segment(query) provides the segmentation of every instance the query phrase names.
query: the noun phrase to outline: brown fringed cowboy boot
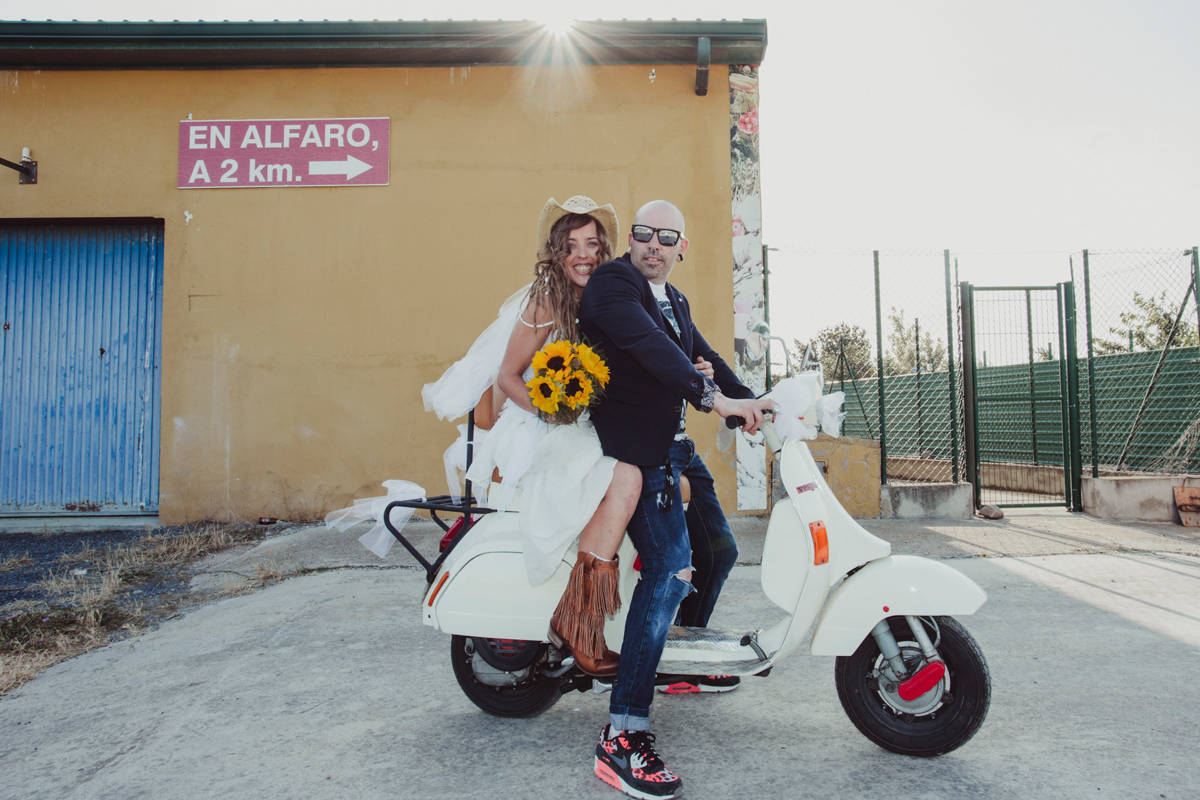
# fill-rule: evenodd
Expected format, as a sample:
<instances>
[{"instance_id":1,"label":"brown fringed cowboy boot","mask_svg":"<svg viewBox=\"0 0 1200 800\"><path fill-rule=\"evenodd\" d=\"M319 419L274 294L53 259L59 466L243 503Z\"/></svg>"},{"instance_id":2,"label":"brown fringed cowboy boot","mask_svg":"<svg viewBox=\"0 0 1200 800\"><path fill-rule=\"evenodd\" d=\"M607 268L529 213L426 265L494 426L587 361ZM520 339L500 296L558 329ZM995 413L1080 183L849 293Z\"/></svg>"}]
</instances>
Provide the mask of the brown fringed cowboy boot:
<instances>
[{"instance_id":1,"label":"brown fringed cowboy boot","mask_svg":"<svg viewBox=\"0 0 1200 800\"><path fill-rule=\"evenodd\" d=\"M571 573L567 587L551 619L549 637L556 646L568 648L582 671L595 677L613 677L617 671L620 656L605 647L604 632L605 617L621 608L618 586L619 563L615 558L611 561L600 560L590 553L580 553Z\"/></svg>"}]
</instances>

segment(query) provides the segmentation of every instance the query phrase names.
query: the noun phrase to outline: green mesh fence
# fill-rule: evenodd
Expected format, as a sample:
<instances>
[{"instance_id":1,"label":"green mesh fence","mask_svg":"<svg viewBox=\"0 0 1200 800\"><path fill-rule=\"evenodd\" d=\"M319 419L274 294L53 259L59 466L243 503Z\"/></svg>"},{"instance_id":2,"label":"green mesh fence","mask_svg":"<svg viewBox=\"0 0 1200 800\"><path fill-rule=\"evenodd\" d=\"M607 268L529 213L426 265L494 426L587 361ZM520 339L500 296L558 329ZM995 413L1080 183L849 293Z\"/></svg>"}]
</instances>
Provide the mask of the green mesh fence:
<instances>
[{"instance_id":1,"label":"green mesh fence","mask_svg":"<svg viewBox=\"0 0 1200 800\"><path fill-rule=\"evenodd\" d=\"M1084 252L1084 269L1079 338L1081 353L1080 376L1083 460L1093 475L1150 472L1196 472L1200 467L1200 344L1194 284L1196 257L1192 250L1129 252Z\"/></svg>"},{"instance_id":2,"label":"green mesh fence","mask_svg":"<svg viewBox=\"0 0 1200 800\"><path fill-rule=\"evenodd\" d=\"M1198 261L1192 250L1133 252L1091 252L1075 259L1081 445L1084 470L1095 474L1200 472L1200 320L1193 283ZM886 473L889 483L951 481L957 459L957 479L965 480L962 360L957 274L952 281L953 309L948 316L945 304L946 255L879 253L878 325L871 324L870 365L859 362L854 376L828 347L823 354L827 391L845 391L843 435L879 439L881 426L886 430ZM1017 289L976 297L976 375L980 406L978 444L982 468L981 502L1025 500L1062 494L1061 478L1049 473L1065 462L1064 372L1052 293L1026 300ZM1002 472L1012 464L1044 467L1053 487L1020 487ZM879 419L878 349L883 351L885 415ZM856 307L854 319L861 319L863 310Z\"/></svg>"}]
</instances>

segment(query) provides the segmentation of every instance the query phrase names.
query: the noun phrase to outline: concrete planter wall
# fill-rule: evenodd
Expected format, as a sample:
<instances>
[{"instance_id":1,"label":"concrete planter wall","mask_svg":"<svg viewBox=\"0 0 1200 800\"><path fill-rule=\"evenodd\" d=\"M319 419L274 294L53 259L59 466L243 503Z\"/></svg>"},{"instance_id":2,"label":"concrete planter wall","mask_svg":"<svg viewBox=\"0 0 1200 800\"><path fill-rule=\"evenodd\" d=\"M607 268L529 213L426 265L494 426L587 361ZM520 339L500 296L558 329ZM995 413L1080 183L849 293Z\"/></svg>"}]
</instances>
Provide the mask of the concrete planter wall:
<instances>
[{"instance_id":1,"label":"concrete planter wall","mask_svg":"<svg viewBox=\"0 0 1200 800\"><path fill-rule=\"evenodd\" d=\"M1174 502L1173 487L1181 486L1186 477L1190 479L1190 486L1200 485L1200 479L1196 476L1130 476L1093 478L1085 475L1082 480L1082 504L1085 513L1100 518L1182 523Z\"/></svg>"},{"instance_id":2,"label":"concrete planter wall","mask_svg":"<svg viewBox=\"0 0 1200 800\"><path fill-rule=\"evenodd\" d=\"M880 518L972 518L974 514L973 489L970 483L936 483L897 485L890 484L880 487Z\"/></svg>"}]
</instances>

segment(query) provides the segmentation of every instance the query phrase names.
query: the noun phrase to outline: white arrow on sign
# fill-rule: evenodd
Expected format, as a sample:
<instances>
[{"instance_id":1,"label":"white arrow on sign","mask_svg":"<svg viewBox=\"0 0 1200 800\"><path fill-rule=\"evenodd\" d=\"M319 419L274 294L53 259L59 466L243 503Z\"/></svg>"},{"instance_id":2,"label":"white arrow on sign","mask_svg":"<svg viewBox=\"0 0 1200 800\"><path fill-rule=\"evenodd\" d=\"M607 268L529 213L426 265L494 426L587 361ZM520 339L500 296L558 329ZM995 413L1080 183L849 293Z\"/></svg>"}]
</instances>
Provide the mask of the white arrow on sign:
<instances>
[{"instance_id":1,"label":"white arrow on sign","mask_svg":"<svg viewBox=\"0 0 1200 800\"><path fill-rule=\"evenodd\" d=\"M348 155L344 161L309 161L309 175L345 175L347 181L372 168L372 166L352 156Z\"/></svg>"}]
</instances>

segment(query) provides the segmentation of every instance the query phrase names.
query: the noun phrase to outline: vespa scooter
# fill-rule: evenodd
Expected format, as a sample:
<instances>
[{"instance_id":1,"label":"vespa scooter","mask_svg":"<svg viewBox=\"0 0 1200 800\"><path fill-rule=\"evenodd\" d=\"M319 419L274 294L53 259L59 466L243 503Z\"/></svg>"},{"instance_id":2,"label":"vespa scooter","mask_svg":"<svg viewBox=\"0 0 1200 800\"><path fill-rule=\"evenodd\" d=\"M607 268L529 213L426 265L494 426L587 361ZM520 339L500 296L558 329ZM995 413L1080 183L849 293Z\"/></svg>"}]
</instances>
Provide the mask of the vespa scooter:
<instances>
[{"instance_id":1,"label":"vespa scooter","mask_svg":"<svg viewBox=\"0 0 1200 800\"><path fill-rule=\"evenodd\" d=\"M856 728L879 746L897 753L925 757L945 754L965 744L982 725L990 703L990 677L985 658L975 640L952 615L972 615L987 599L982 588L943 562L891 554L890 544L863 529L836 500L803 440L780 441L769 419L760 430L779 461L788 496L775 504L762 551L761 584L766 597L785 612L782 619L760 630L742 631L673 627L657 670L662 675L698 674L767 675L773 666L794 652L811 629L810 654L835 657L835 681L842 706ZM525 578L518 521L520 493L503 512L474 504L468 484L465 501L456 502L448 496L390 504L385 515L386 526L426 568L429 585L420 603L424 623L451 635L451 660L457 681L469 699L491 715L528 718L546 710L568 691L592 689L593 680L576 667L572 657L546 640L549 623L573 565L565 559L551 578L535 588ZM451 529L438 513L462 514L461 528L438 559L431 563L386 519L393 507L425 508L447 531ZM605 636L610 648L620 651L628 603L639 576L633 567L636 553L627 536L620 549L622 610L606 623ZM489 503L498 498L499 484L485 487ZM820 380L816 373L802 373L788 380Z\"/></svg>"}]
</instances>

